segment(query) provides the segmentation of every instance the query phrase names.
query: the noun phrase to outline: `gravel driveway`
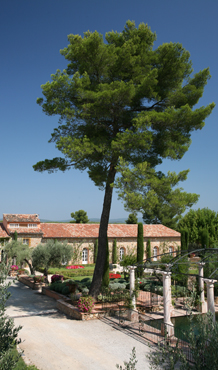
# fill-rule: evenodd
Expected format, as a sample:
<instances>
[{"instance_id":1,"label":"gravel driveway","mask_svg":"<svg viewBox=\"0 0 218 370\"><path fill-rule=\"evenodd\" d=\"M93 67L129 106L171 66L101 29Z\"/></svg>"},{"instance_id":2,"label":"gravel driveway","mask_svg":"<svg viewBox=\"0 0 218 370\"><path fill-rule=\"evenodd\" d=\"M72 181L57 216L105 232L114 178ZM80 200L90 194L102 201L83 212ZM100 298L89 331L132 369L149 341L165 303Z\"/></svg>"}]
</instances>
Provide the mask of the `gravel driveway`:
<instances>
[{"instance_id":1,"label":"gravel driveway","mask_svg":"<svg viewBox=\"0 0 218 370\"><path fill-rule=\"evenodd\" d=\"M17 281L11 284L10 290L12 295L8 301L7 314L13 318L16 326L20 325L23 327L20 332L20 336L22 340L20 347L24 352L26 362L30 364L34 364L41 370L102 370L115 370L117 363L123 366L123 361L128 361L133 347L136 347L136 354L138 362L136 366L136 370L145 370L150 369L145 355L149 352L148 346L111 326L107 320L92 320L84 322L70 319L56 310L56 301L53 299L36 292Z\"/></svg>"}]
</instances>

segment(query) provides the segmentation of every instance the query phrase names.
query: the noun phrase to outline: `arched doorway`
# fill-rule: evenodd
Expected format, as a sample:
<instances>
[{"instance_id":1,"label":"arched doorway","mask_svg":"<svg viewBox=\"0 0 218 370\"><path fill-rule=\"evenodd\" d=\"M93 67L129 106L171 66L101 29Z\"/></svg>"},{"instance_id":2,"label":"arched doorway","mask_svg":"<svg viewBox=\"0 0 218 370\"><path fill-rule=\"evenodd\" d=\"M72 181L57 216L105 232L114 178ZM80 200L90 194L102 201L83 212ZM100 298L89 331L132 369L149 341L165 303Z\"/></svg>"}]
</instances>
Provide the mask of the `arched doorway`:
<instances>
[{"instance_id":1,"label":"arched doorway","mask_svg":"<svg viewBox=\"0 0 218 370\"><path fill-rule=\"evenodd\" d=\"M120 261L122 261L125 255L125 250L122 246L120 249Z\"/></svg>"},{"instance_id":2,"label":"arched doorway","mask_svg":"<svg viewBox=\"0 0 218 370\"><path fill-rule=\"evenodd\" d=\"M173 247L171 245L169 248L169 253L172 257L173 253Z\"/></svg>"},{"instance_id":3,"label":"arched doorway","mask_svg":"<svg viewBox=\"0 0 218 370\"><path fill-rule=\"evenodd\" d=\"M156 247L154 247L153 250L153 261L157 261L157 252L158 248Z\"/></svg>"},{"instance_id":4,"label":"arched doorway","mask_svg":"<svg viewBox=\"0 0 218 370\"><path fill-rule=\"evenodd\" d=\"M88 249L87 248L83 248L82 255L82 264L88 264Z\"/></svg>"}]
</instances>

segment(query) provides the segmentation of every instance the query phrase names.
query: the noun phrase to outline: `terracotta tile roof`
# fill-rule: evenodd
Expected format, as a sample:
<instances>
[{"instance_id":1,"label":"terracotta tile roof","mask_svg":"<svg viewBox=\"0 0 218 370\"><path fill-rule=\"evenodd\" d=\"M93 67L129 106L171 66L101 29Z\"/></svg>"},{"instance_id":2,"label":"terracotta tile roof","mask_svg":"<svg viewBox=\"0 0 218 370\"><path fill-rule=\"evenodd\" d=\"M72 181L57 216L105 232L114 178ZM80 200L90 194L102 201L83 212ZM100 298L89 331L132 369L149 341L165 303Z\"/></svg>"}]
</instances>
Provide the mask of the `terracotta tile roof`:
<instances>
[{"instance_id":1,"label":"terracotta tile roof","mask_svg":"<svg viewBox=\"0 0 218 370\"><path fill-rule=\"evenodd\" d=\"M41 223L41 229L43 233L43 238L88 238L98 238L99 224L90 224L52 223ZM108 224L108 237L132 237L137 238L137 225L117 224ZM144 237L180 237L180 233L162 225L143 225L144 233Z\"/></svg>"},{"instance_id":2,"label":"terracotta tile roof","mask_svg":"<svg viewBox=\"0 0 218 370\"><path fill-rule=\"evenodd\" d=\"M20 222L24 222L39 223L40 221L38 214L3 214L3 216L6 220L8 222L15 222L13 223Z\"/></svg>"},{"instance_id":3,"label":"terracotta tile roof","mask_svg":"<svg viewBox=\"0 0 218 370\"><path fill-rule=\"evenodd\" d=\"M3 223L0 223L0 238L7 238L8 237L9 239L9 236L6 230L3 225Z\"/></svg>"},{"instance_id":4,"label":"terracotta tile roof","mask_svg":"<svg viewBox=\"0 0 218 370\"><path fill-rule=\"evenodd\" d=\"M30 228L25 227L21 228L23 227L15 228L16 227L10 228L8 224L7 229L9 233L10 231L10 234L13 234L16 230L18 235L20 234L24 234L28 235L26 234L37 235L35 234L40 235L38 234L42 235L42 231L41 228Z\"/></svg>"}]
</instances>

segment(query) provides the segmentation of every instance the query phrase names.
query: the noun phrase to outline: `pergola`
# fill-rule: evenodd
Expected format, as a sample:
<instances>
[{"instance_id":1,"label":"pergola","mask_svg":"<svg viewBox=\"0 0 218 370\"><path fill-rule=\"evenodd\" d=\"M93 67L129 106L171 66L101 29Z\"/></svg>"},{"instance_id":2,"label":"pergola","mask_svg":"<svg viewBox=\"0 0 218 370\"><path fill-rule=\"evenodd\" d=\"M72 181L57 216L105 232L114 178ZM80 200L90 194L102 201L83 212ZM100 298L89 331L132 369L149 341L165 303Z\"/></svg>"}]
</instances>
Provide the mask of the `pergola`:
<instances>
[{"instance_id":1,"label":"pergola","mask_svg":"<svg viewBox=\"0 0 218 370\"><path fill-rule=\"evenodd\" d=\"M189 252L185 251L166 253L162 254L156 257L162 258L160 257L168 255L176 254L176 256L171 258L168 263L161 262L160 260L151 262L150 260L146 260L133 266L129 266L130 272L130 295L132 295L132 304L135 309L136 305L135 299L133 292L135 288L135 271L138 267L143 268L143 271L152 273L155 272L163 276L163 292L164 314L164 324L167 325L168 330L168 334L172 335L174 331L173 325L171 321L171 277L173 269L180 264L187 264L187 261L184 261L191 253L201 255L200 260L194 262L198 267L198 274L186 274L189 275L198 277L200 296L200 300L199 311L202 313L211 312L213 316L213 320L215 321L214 291L214 283L218 281L214 278L218 273L218 260L214 261L211 261L211 257L216 254L218 258L218 248L212 248L208 249L202 248L204 249L197 249L193 251ZM212 272L208 278L204 278L204 266L208 263L212 263L217 263L217 268ZM207 286L207 302L205 301L204 292L204 282ZM162 269L161 269L158 267L161 263ZM165 269L163 269L164 265ZM170 329L171 333L169 333Z\"/></svg>"}]
</instances>

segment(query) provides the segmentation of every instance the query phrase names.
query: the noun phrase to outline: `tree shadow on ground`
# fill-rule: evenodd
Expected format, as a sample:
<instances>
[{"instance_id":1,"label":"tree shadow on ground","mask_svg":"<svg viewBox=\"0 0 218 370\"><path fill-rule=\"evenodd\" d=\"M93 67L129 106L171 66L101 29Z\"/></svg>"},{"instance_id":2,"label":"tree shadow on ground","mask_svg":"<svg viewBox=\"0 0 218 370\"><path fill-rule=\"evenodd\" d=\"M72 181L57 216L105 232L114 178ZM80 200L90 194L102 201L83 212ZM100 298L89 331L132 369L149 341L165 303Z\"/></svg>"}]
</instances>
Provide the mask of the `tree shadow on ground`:
<instances>
[{"instance_id":1,"label":"tree shadow on ground","mask_svg":"<svg viewBox=\"0 0 218 370\"><path fill-rule=\"evenodd\" d=\"M12 285L8 289L11 295L6 304L7 308L7 315L13 318L18 317L26 316L43 315L50 315L59 317L64 316L60 313L59 313L56 307L56 300L44 295L37 291L35 291L18 281L17 281L10 277L8 277L7 282L10 282Z\"/></svg>"}]
</instances>

